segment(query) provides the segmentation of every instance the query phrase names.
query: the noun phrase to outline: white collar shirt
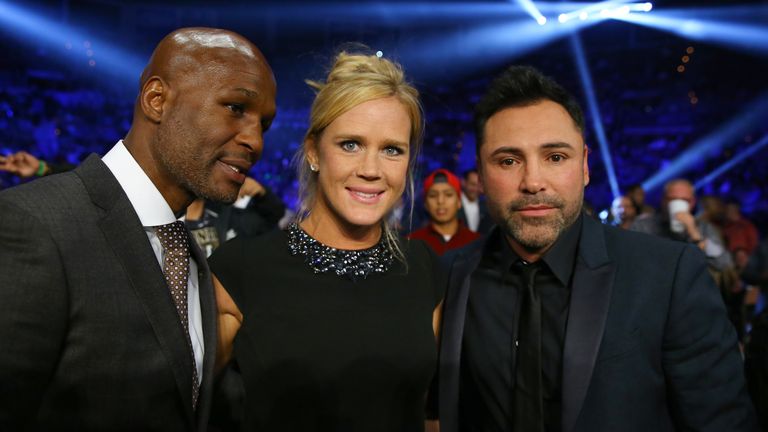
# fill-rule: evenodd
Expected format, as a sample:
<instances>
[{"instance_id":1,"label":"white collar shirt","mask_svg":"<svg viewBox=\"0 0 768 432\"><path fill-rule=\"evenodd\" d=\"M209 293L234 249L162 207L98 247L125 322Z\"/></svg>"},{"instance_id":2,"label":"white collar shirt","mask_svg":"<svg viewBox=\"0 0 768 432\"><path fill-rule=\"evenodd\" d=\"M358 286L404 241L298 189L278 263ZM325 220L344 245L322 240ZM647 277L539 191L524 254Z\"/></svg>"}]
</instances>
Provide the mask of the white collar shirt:
<instances>
[{"instance_id":1,"label":"white collar shirt","mask_svg":"<svg viewBox=\"0 0 768 432\"><path fill-rule=\"evenodd\" d=\"M160 192L120 140L102 159L122 187L139 218L143 226L159 265L163 269L164 250L156 233L154 227L171 223L177 220L172 210ZM202 380L202 368L204 353L204 342L202 330L202 318L199 293L198 268L194 259L190 255L188 286L188 330L193 348L197 372L198 380Z\"/></svg>"}]
</instances>

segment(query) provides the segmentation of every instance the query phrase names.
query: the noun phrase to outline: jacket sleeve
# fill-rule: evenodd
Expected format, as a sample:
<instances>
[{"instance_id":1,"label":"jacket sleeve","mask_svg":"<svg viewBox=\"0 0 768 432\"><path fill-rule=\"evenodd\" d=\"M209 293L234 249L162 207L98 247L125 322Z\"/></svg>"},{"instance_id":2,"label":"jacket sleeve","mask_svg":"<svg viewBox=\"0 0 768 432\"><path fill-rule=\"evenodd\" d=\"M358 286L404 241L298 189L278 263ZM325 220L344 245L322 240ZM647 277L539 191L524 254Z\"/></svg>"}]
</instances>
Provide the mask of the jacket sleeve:
<instances>
[{"instance_id":1,"label":"jacket sleeve","mask_svg":"<svg viewBox=\"0 0 768 432\"><path fill-rule=\"evenodd\" d=\"M62 261L55 243L47 230L35 215L18 207L12 200L13 194L0 195L0 430L23 430L24 426L34 419L43 396L54 372L65 337L67 316L66 284Z\"/></svg>"},{"instance_id":2,"label":"jacket sleeve","mask_svg":"<svg viewBox=\"0 0 768 432\"><path fill-rule=\"evenodd\" d=\"M743 364L737 347L735 330L729 321L718 289L707 272L705 258L699 250L689 245L682 250L675 272L663 345L663 366L668 388L670 410L679 430L712 431L758 431L754 409L746 391Z\"/></svg>"}]
</instances>

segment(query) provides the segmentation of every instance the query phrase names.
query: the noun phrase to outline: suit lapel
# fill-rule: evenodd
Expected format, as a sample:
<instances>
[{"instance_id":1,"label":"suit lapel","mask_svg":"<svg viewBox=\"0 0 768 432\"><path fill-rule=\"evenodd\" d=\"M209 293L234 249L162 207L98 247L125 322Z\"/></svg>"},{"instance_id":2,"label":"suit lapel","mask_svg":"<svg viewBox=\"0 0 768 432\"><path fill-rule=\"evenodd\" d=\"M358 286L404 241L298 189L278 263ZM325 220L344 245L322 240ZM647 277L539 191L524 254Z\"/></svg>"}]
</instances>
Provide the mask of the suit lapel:
<instances>
[{"instance_id":1,"label":"suit lapel","mask_svg":"<svg viewBox=\"0 0 768 432\"><path fill-rule=\"evenodd\" d=\"M441 428L444 432L458 432L459 387L461 352L466 311L470 286L471 274L479 263L484 242L477 242L477 246L458 257L451 268L443 315L443 323L440 350L439 389L439 409Z\"/></svg>"},{"instance_id":2,"label":"suit lapel","mask_svg":"<svg viewBox=\"0 0 768 432\"><path fill-rule=\"evenodd\" d=\"M579 245L579 254L574 272L563 358L562 411L562 431L567 432L573 430L586 396L600 345L603 335L611 298L612 287L616 268L607 255L603 227L591 218L585 215Z\"/></svg>"},{"instance_id":3,"label":"suit lapel","mask_svg":"<svg viewBox=\"0 0 768 432\"><path fill-rule=\"evenodd\" d=\"M94 203L106 212L99 222L99 226L122 266L124 272L143 307L163 352L174 375L190 425L194 425L192 409L191 387L192 377L190 354L185 335L159 265L143 228L130 202L115 178L98 157L90 156L77 170ZM129 365L134 368L142 365Z\"/></svg>"},{"instance_id":4,"label":"suit lapel","mask_svg":"<svg viewBox=\"0 0 768 432\"><path fill-rule=\"evenodd\" d=\"M200 394L197 411L198 426L204 429L203 419L207 419L210 408L210 396L212 392L215 356L217 345L217 309L210 271L204 254L200 249L192 236L188 233L192 255L198 265L198 281L204 343L203 377L200 386Z\"/></svg>"}]
</instances>

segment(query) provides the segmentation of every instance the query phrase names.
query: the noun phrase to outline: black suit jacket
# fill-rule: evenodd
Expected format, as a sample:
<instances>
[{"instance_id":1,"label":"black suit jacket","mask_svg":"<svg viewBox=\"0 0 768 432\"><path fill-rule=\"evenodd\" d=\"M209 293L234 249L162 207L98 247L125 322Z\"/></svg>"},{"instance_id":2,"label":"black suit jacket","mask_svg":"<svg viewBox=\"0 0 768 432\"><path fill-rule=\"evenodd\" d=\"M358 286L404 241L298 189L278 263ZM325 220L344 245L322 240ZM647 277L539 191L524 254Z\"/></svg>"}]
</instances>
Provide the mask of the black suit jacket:
<instances>
[{"instance_id":1,"label":"black suit jacket","mask_svg":"<svg viewBox=\"0 0 768 432\"><path fill-rule=\"evenodd\" d=\"M216 306L206 259L194 245L192 254L198 265L205 350L201 394L196 412L191 404L192 363L186 337L164 279L163 274L136 213L116 179L98 157L92 156L72 172L47 177L0 193L0 385L0 430L155 431L183 431L204 430L208 414L216 344Z\"/></svg>"},{"instance_id":2,"label":"black suit jacket","mask_svg":"<svg viewBox=\"0 0 768 432\"><path fill-rule=\"evenodd\" d=\"M585 215L572 283L570 307L564 344L562 394L562 432L698 430L703 431L757 431L754 411L745 390L743 367L736 344L735 331L726 316L720 293L707 273L704 255L693 246L605 226ZM480 261L485 245L479 242L456 256L451 265L444 309L439 377L439 413L442 432L459 431L460 362L465 314L472 273Z\"/></svg>"}]
</instances>

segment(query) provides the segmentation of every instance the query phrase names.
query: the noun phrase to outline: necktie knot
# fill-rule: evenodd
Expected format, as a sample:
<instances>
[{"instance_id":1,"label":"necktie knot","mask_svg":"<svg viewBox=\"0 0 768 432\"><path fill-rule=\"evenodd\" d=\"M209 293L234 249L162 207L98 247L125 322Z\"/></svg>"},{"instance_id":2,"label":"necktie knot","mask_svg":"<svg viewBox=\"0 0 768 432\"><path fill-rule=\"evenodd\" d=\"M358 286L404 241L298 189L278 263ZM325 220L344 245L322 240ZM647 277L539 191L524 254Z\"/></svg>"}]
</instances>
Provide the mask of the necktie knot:
<instances>
[{"instance_id":1,"label":"necktie knot","mask_svg":"<svg viewBox=\"0 0 768 432\"><path fill-rule=\"evenodd\" d=\"M155 227L156 233L166 254L176 257L183 258L189 258L189 243L186 229L183 222L179 221L176 221L171 223Z\"/></svg>"},{"instance_id":2,"label":"necktie knot","mask_svg":"<svg viewBox=\"0 0 768 432\"><path fill-rule=\"evenodd\" d=\"M533 300L538 300L538 294L535 288L536 275L541 268L539 262L530 263L520 260L517 264L520 269L521 280L522 280L524 289L528 295L533 296Z\"/></svg>"}]
</instances>

